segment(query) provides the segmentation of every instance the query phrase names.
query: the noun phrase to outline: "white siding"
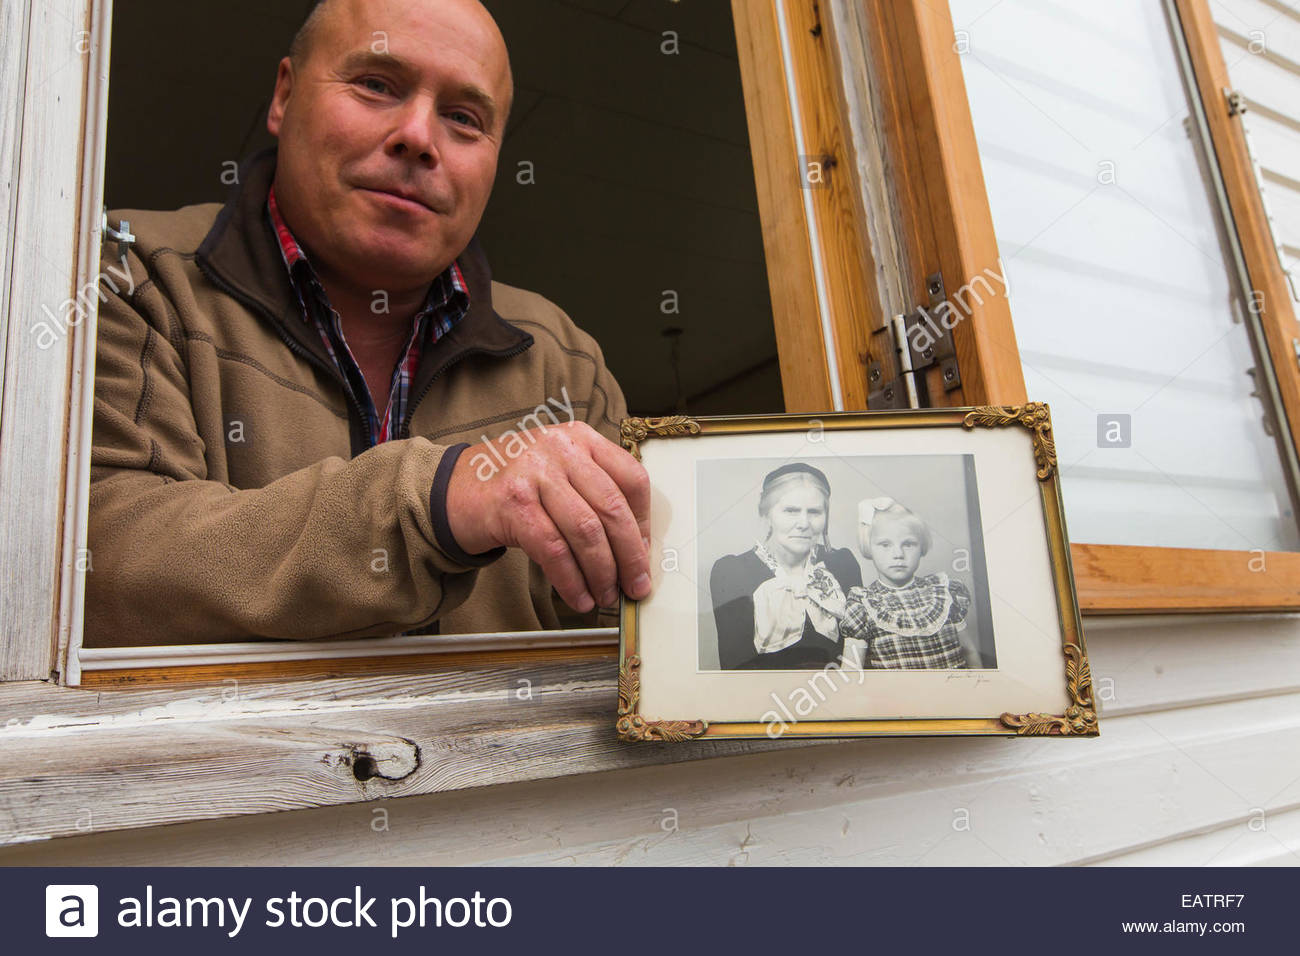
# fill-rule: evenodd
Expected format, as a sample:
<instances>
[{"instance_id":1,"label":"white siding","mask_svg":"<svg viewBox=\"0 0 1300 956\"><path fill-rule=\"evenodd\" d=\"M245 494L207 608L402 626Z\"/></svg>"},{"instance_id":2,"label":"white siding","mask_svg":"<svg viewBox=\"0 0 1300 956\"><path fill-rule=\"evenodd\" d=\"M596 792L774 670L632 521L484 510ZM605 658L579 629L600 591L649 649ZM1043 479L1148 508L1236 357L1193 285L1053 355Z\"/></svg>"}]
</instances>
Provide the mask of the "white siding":
<instances>
[{"instance_id":1,"label":"white siding","mask_svg":"<svg viewBox=\"0 0 1300 956\"><path fill-rule=\"evenodd\" d=\"M1256 164L1261 186L1284 267L1289 270L1293 296L1300 292L1300 10L1279 0L1218 0L1210 5L1220 33L1221 44L1233 89L1244 94L1249 110L1242 117Z\"/></svg>"},{"instance_id":2,"label":"white siding","mask_svg":"<svg viewBox=\"0 0 1300 956\"><path fill-rule=\"evenodd\" d=\"M579 776L437 795L66 839L0 851L0 864L30 863L372 865L505 864L1064 864L1069 863L1300 864L1300 617L1200 618L1090 619L1086 629L1098 689L1105 699L1100 737L1092 740L930 739L845 741L778 752ZM386 812L388 830L371 828Z\"/></svg>"}]
</instances>

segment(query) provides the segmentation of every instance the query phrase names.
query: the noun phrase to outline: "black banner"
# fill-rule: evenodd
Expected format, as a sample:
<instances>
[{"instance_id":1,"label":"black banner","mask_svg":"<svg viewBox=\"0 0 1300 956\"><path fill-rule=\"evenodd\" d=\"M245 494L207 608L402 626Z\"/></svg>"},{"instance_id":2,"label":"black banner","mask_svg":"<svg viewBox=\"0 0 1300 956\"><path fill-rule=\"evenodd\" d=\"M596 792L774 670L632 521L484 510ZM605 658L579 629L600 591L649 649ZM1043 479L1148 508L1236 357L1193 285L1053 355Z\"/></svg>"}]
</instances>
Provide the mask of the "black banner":
<instances>
[{"instance_id":1,"label":"black banner","mask_svg":"<svg viewBox=\"0 0 1300 956\"><path fill-rule=\"evenodd\" d=\"M379 944L419 952L518 953L524 949L672 956L700 952L806 953L827 946L860 953L884 946L929 953L939 944L977 948L1031 946L1046 952L1293 952L1298 885L1296 870L1090 869L597 869L1 868L5 951L17 954L109 945L115 953L283 952L285 944L311 947L312 956Z\"/></svg>"}]
</instances>

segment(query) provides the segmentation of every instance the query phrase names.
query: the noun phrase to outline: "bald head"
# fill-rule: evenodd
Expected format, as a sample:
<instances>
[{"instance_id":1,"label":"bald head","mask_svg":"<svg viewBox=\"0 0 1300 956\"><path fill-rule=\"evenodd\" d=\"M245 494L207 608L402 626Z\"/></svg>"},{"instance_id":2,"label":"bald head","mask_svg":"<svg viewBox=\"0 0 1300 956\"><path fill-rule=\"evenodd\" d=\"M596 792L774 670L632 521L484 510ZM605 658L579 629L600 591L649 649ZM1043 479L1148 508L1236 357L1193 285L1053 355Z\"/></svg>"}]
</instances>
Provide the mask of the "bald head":
<instances>
[{"instance_id":1,"label":"bald head","mask_svg":"<svg viewBox=\"0 0 1300 956\"><path fill-rule=\"evenodd\" d=\"M350 0L316 0L315 6L290 42L288 56L296 68L302 66L312 55L319 37L327 29L330 18L340 15ZM504 62L507 80L504 101L504 117L501 129L505 128L513 103L513 78L505 42L492 16L478 0L443 0L449 4L463 7L467 16L471 16L488 25L499 41L501 55ZM365 0L352 0L352 2L365 2Z\"/></svg>"},{"instance_id":2,"label":"bald head","mask_svg":"<svg viewBox=\"0 0 1300 956\"><path fill-rule=\"evenodd\" d=\"M317 0L314 7L291 41L288 54L296 65L301 65L309 55L321 23L326 15L326 8L331 5L332 0Z\"/></svg>"}]
</instances>

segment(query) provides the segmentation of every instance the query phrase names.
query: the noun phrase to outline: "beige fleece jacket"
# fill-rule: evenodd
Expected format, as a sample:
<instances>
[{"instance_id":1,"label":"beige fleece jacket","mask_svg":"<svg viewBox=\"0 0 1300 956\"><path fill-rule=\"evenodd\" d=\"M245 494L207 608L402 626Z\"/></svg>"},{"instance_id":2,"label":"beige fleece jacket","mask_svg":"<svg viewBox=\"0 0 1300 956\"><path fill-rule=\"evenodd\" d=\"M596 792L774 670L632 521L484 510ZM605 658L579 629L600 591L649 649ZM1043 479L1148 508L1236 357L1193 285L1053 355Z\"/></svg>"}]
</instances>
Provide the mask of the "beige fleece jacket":
<instances>
[{"instance_id":1,"label":"beige fleece jacket","mask_svg":"<svg viewBox=\"0 0 1300 956\"><path fill-rule=\"evenodd\" d=\"M116 210L108 216L114 229L125 219L136 239L121 262L116 240L103 247L106 301L99 306L92 448L85 644L92 647L245 641L262 638L308 640L386 635L416 629L445 634L553 628L565 623L614 624L607 614L569 617L537 565L516 548L468 556L451 536L445 512L446 479L465 444L575 417L616 442L626 402L595 341L550 300L494 281L476 241L457 260L470 287L471 309L449 333L424 351L411 390L411 409L392 440L364 451L361 421L315 328L303 322L263 207L276 162L273 149L250 160L229 203L197 205L170 212Z\"/></svg>"}]
</instances>

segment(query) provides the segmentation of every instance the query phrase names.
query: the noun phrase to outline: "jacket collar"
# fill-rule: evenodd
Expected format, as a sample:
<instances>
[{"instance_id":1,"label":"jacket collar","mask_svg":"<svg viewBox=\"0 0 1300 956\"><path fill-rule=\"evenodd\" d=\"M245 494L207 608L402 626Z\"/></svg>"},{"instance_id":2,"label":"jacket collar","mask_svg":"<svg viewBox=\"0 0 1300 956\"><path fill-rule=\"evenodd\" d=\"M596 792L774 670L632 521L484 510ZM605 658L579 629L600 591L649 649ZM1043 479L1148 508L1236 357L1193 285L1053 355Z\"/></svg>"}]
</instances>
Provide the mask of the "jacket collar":
<instances>
[{"instance_id":1,"label":"jacket collar","mask_svg":"<svg viewBox=\"0 0 1300 956\"><path fill-rule=\"evenodd\" d=\"M237 186L196 253L197 266L213 283L270 322L284 339L314 357L331 373L338 373L316 329L300 320L300 306L294 295L276 239L266 218L265 208L276 165L277 149L272 147L249 158L239 172ZM424 386L441 371L470 353L510 356L531 347L534 337L501 318L491 306L491 270L476 235L457 259L469 289L470 306L464 317L430 349L424 349L412 388L414 397L422 395Z\"/></svg>"}]
</instances>

